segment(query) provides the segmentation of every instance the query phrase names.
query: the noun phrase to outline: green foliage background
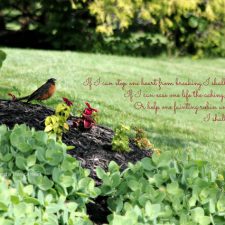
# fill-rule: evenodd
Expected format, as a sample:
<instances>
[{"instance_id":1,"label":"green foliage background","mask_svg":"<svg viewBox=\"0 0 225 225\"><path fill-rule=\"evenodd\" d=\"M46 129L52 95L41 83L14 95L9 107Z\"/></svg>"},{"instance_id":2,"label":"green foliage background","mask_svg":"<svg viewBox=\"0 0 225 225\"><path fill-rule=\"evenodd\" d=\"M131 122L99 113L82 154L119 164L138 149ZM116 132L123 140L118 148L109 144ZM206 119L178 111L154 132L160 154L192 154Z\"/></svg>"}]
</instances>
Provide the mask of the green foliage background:
<instances>
[{"instance_id":1,"label":"green foliage background","mask_svg":"<svg viewBox=\"0 0 225 225\"><path fill-rule=\"evenodd\" d=\"M26 0L1 0L0 5L0 40L4 30L31 31L39 35L39 46L56 49L67 49L83 51L109 53L138 55L147 56L159 54L165 52L170 55L174 54L179 55L191 54L197 57L208 56L225 56L225 42L224 38L225 30L225 0L127 0L95 0L91 1L83 0L51 0L47 1L41 0L30 1Z\"/></svg>"}]
</instances>

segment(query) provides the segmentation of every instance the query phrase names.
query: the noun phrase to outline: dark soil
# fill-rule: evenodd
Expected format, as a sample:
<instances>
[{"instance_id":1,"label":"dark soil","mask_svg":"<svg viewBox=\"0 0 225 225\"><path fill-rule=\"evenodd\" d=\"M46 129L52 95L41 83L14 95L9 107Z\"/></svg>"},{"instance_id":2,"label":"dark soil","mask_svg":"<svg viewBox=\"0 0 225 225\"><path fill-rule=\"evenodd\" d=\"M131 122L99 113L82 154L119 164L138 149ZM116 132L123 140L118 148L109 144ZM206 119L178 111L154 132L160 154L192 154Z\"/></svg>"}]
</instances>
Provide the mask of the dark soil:
<instances>
[{"instance_id":1,"label":"dark soil","mask_svg":"<svg viewBox=\"0 0 225 225\"><path fill-rule=\"evenodd\" d=\"M150 151L140 150L131 140L130 143L131 152L127 153L123 153L112 151L112 147L111 142L114 134L113 130L107 127L96 125L89 130L81 131L75 128L71 128L63 137L63 141L65 144L75 146L74 150L67 152L80 161L82 166L89 169L91 173L91 177L95 180L98 186L100 183L96 176L95 169L98 165L104 169L107 168L109 162L113 160L121 166L121 170L124 170L129 162L134 163L142 159L142 158L151 156L152 152ZM42 105L26 103L22 102L4 101L0 101L0 124L5 124L12 129L15 124L27 124L29 127L33 127L37 130L44 130L44 121L47 116L54 114L55 111ZM106 223L106 216L110 213L107 209L106 202L107 199L100 197L96 199L95 203L91 203L87 206L88 212L93 221L99 224ZM77 118L75 117L71 117L70 120Z\"/></svg>"}]
</instances>

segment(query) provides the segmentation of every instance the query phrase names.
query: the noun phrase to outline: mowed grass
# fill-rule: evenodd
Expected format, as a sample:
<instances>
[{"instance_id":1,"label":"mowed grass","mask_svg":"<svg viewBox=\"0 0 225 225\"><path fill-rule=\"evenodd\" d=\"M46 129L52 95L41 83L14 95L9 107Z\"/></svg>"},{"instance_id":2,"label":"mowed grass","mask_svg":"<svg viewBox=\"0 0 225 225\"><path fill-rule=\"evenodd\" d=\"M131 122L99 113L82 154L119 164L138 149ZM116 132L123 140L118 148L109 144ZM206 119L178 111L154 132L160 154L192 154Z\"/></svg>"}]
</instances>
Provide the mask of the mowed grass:
<instances>
[{"instance_id":1,"label":"mowed grass","mask_svg":"<svg viewBox=\"0 0 225 225\"><path fill-rule=\"evenodd\" d=\"M176 77L183 81L191 80L196 81L203 81L210 77L214 77L221 78L225 77L225 59L205 59L194 61L188 58L171 59L165 58L151 58L153 59L114 56L83 53L33 50L7 49L3 49L7 54L7 58L0 72L0 98L6 98L8 92L14 92L15 86L20 91L22 96L27 95L33 91L42 84L49 78L53 77L57 79L57 91L53 98L42 103L52 107L61 101L61 97L67 97L75 102L74 111L75 113L84 106L85 101L90 102L92 106L99 109L99 116L98 120L100 124L109 126L113 128L121 123L132 126L141 127L146 130L151 141L155 146L163 151L168 150L175 153L187 151L192 152L197 158L210 161L215 167L222 168L225 164L225 140L224 136L225 126L225 122L204 122L203 117L209 112L199 112L197 115L190 111L183 111L175 114L169 111L160 111L157 116L152 110L138 110L133 107L135 101L140 101L145 102L148 100L151 102L157 101L162 105L169 105L175 100L167 98L155 99L134 98L133 102L124 96L124 91L119 86L97 86L90 89L84 85L84 81L89 77L94 81L99 78L105 82L115 81L119 79L127 82L132 81L139 81L142 76L147 81L151 81L155 78L160 78L164 81L174 81ZM157 87L144 86L142 87L138 86L131 89L135 92L140 89L147 93L179 93L186 87L166 87L159 91ZM194 99L189 101L194 104L203 104L207 99ZM225 86L216 86L213 90L221 93L225 92ZM210 99L210 104L221 105L225 105L217 99ZM212 87L205 87L204 90L209 91ZM182 104L182 98L177 101ZM126 87L126 91L132 87Z\"/></svg>"}]
</instances>

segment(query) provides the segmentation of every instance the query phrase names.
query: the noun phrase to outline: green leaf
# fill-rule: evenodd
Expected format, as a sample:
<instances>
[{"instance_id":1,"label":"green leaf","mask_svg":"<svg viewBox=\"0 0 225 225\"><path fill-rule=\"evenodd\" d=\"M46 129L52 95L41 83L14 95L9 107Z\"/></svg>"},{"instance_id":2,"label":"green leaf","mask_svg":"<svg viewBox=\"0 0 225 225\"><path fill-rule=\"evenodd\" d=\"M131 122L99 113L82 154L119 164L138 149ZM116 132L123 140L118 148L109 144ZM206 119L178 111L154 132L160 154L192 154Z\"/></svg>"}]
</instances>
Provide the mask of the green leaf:
<instances>
[{"instance_id":1,"label":"green leaf","mask_svg":"<svg viewBox=\"0 0 225 225\"><path fill-rule=\"evenodd\" d=\"M191 211L192 218L194 222L199 223L201 225L207 225L211 223L210 217L204 216L204 209L200 207L197 207Z\"/></svg>"},{"instance_id":2,"label":"green leaf","mask_svg":"<svg viewBox=\"0 0 225 225\"><path fill-rule=\"evenodd\" d=\"M106 173L101 167L97 167L96 170L96 174L98 178L103 180L104 182L104 178L107 177Z\"/></svg>"},{"instance_id":3,"label":"green leaf","mask_svg":"<svg viewBox=\"0 0 225 225\"><path fill-rule=\"evenodd\" d=\"M56 143L55 142L54 146L49 146L51 147L47 149L45 154L46 162L50 165L54 166L58 165L62 161L64 157L64 153L61 145L60 145Z\"/></svg>"},{"instance_id":4,"label":"green leaf","mask_svg":"<svg viewBox=\"0 0 225 225\"><path fill-rule=\"evenodd\" d=\"M37 185L41 184L42 180L42 175L39 173L31 170L30 172L29 170L28 177L28 181L32 184Z\"/></svg>"},{"instance_id":5,"label":"green leaf","mask_svg":"<svg viewBox=\"0 0 225 225\"><path fill-rule=\"evenodd\" d=\"M154 170L156 168L153 164L152 161L153 160L149 158L145 158L141 160L142 165L145 170L150 171Z\"/></svg>"},{"instance_id":6,"label":"green leaf","mask_svg":"<svg viewBox=\"0 0 225 225\"><path fill-rule=\"evenodd\" d=\"M71 171L77 167L79 166L79 162L74 158L73 157L68 155L68 156L65 157L61 165L62 170L67 171Z\"/></svg>"},{"instance_id":7,"label":"green leaf","mask_svg":"<svg viewBox=\"0 0 225 225\"><path fill-rule=\"evenodd\" d=\"M170 153L172 152L165 151L167 152L163 152L161 155L153 154L152 159L152 160L154 163L158 168L163 167L168 167L171 161L172 154Z\"/></svg>"},{"instance_id":8,"label":"green leaf","mask_svg":"<svg viewBox=\"0 0 225 225\"><path fill-rule=\"evenodd\" d=\"M108 169L110 173L111 173L119 171L120 167L116 162L112 161L111 161L108 166Z\"/></svg>"},{"instance_id":9,"label":"green leaf","mask_svg":"<svg viewBox=\"0 0 225 225\"><path fill-rule=\"evenodd\" d=\"M179 188L179 184L176 182L172 182L174 183L167 184L167 192L172 195L178 196L179 197L182 192L183 191Z\"/></svg>"},{"instance_id":10,"label":"green leaf","mask_svg":"<svg viewBox=\"0 0 225 225\"><path fill-rule=\"evenodd\" d=\"M68 187L72 186L74 182L74 178L70 175L66 176L67 175L61 175L60 178L60 183L62 186L67 188Z\"/></svg>"},{"instance_id":11,"label":"green leaf","mask_svg":"<svg viewBox=\"0 0 225 225\"><path fill-rule=\"evenodd\" d=\"M36 154L37 159L41 162L46 162L45 153L46 153L46 149L42 147L37 147L36 150L35 154Z\"/></svg>"},{"instance_id":12,"label":"green leaf","mask_svg":"<svg viewBox=\"0 0 225 225\"><path fill-rule=\"evenodd\" d=\"M159 215L161 208L160 204L152 204L148 201L145 206L146 215L148 216L151 221L155 220Z\"/></svg>"},{"instance_id":13,"label":"green leaf","mask_svg":"<svg viewBox=\"0 0 225 225\"><path fill-rule=\"evenodd\" d=\"M221 195L217 203L217 208L219 212L225 212L225 196L223 192L223 195Z\"/></svg>"},{"instance_id":14,"label":"green leaf","mask_svg":"<svg viewBox=\"0 0 225 225\"><path fill-rule=\"evenodd\" d=\"M24 202L29 203L31 203L35 205L40 205L40 203L38 199L31 197L24 197Z\"/></svg>"},{"instance_id":15,"label":"green leaf","mask_svg":"<svg viewBox=\"0 0 225 225\"><path fill-rule=\"evenodd\" d=\"M34 165L35 165L36 161L36 157L35 154L31 154L33 155L28 156L27 161L27 166L30 167Z\"/></svg>"},{"instance_id":16,"label":"green leaf","mask_svg":"<svg viewBox=\"0 0 225 225\"><path fill-rule=\"evenodd\" d=\"M5 51L4 53L1 49L0 52L0 69L1 67L3 62L6 58L6 56Z\"/></svg>"},{"instance_id":17,"label":"green leaf","mask_svg":"<svg viewBox=\"0 0 225 225\"><path fill-rule=\"evenodd\" d=\"M33 143L34 145L32 138L32 132L29 128L24 125L19 125L21 126L16 125L12 131L11 135L10 136L10 141L12 145L12 146L16 147L19 151L23 152L23 153L32 151L33 149Z\"/></svg>"},{"instance_id":18,"label":"green leaf","mask_svg":"<svg viewBox=\"0 0 225 225\"><path fill-rule=\"evenodd\" d=\"M190 17L188 21L189 26L193 28L196 28L198 26L198 22L197 18L193 17Z\"/></svg>"},{"instance_id":19,"label":"green leaf","mask_svg":"<svg viewBox=\"0 0 225 225\"><path fill-rule=\"evenodd\" d=\"M67 146L67 151L74 150L75 148L75 146Z\"/></svg>"},{"instance_id":20,"label":"green leaf","mask_svg":"<svg viewBox=\"0 0 225 225\"><path fill-rule=\"evenodd\" d=\"M14 214L15 218L18 218L16 219L23 217L25 217L25 214L27 207L26 203L22 202L16 205L14 205Z\"/></svg>"},{"instance_id":21,"label":"green leaf","mask_svg":"<svg viewBox=\"0 0 225 225\"><path fill-rule=\"evenodd\" d=\"M111 184L112 188L116 188L118 185L119 187L119 185L121 181L120 177L120 173L119 172L115 173L114 173L111 178L112 182L112 186Z\"/></svg>"},{"instance_id":22,"label":"green leaf","mask_svg":"<svg viewBox=\"0 0 225 225\"><path fill-rule=\"evenodd\" d=\"M62 205L61 204L57 204L51 203L53 204L48 205L46 208L47 213L55 213L59 212L62 208Z\"/></svg>"},{"instance_id":23,"label":"green leaf","mask_svg":"<svg viewBox=\"0 0 225 225\"><path fill-rule=\"evenodd\" d=\"M24 170L26 169L27 165L27 160L22 156L17 156L16 159L16 165L19 169Z\"/></svg>"},{"instance_id":24,"label":"green leaf","mask_svg":"<svg viewBox=\"0 0 225 225\"><path fill-rule=\"evenodd\" d=\"M48 138L48 136L45 132L41 131L37 131L33 134L35 135L33 136L37 143L35 143L39 146L46 146Z\"/></svg>"},{"instance_id":25,"label":"green leaf","mask_svg":"<svg viewBox=\"0 0 225 225\"><path fill-rule=\"evenodd\" d=\"M11 200L13 204L18 204L20 202L19 197L15 195L11 195Z\"/></svg>"},{"instance_id":26,"label":"green leaf","mask_svg":"<svg viewBox=\"0 0 225 225\"><path fill-rule=\"evenodd\" d=\"M42 177L41 181L38 185L40 189L45 191L50 189L55 184L50 180L49 179L47 176L43 176L45 177Z\"/></svg>"},{"instance_id":27,"label":"green leaf","mask_svg":"<svg viewBox=\"0 0 225 225\"><path fill-rule=\"evenodd\" d=\"M138 181L134 180L128 180L127 183L128 187L133 191L135 191L141 188L140 185L140 184Z\"/></svg>"},{"instance_id":28,"label":"green leaf","mask_svg":"<svg viewBox=\"0 0 225 225\"><path fill-rule=\"evenodd\" d=\"M4 203L0 201L0 211L7 211L8 210L8 206Z\"/></svg>"}]
</instances>

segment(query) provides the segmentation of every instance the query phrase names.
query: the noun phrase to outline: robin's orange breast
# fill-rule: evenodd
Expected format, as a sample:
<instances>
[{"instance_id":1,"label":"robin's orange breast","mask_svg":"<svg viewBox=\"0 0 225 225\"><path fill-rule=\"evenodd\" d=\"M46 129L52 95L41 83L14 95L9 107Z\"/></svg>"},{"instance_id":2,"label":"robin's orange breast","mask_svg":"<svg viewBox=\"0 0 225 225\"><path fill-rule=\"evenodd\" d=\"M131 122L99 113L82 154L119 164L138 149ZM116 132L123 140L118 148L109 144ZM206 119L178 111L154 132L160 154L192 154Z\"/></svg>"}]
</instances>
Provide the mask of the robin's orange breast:
<instances>
[{"instance_id":1,"label":"robin's orange breast","mask_svg":"<svg viewBox=\"0 0 225 225\"><path fill-rule=\"evenodd\" d=\"M56 86L53 84L52 83L47 91L46 89L46 92L42 94L42 95L37 98L37 100L45 100L51 97L54 93L56 89Z\"/></svg>"}]
</instances>

